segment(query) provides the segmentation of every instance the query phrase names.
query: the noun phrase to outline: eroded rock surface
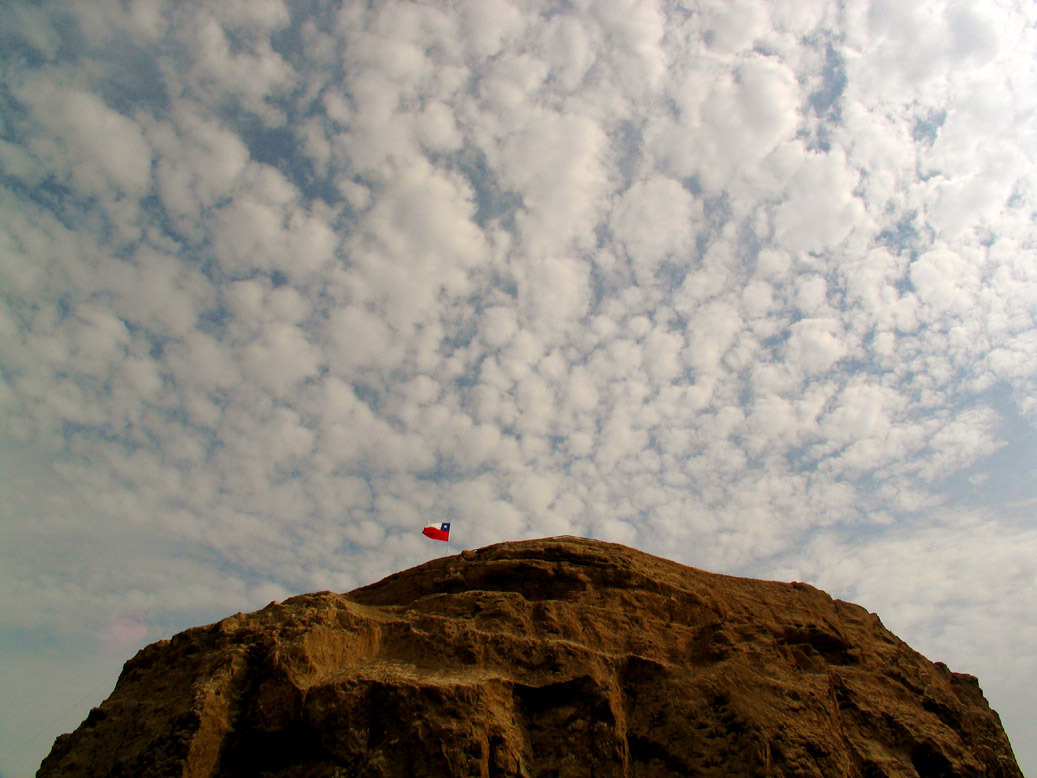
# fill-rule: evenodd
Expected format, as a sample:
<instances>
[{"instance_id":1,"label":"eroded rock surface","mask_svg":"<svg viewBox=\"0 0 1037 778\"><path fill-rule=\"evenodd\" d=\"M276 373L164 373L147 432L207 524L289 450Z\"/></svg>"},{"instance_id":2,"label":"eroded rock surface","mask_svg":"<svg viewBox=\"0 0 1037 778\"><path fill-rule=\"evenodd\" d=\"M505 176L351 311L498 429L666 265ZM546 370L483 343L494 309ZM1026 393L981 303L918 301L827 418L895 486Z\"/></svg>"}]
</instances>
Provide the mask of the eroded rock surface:
<instances>
[{"instance_id":1,"label":"eroded rock surface","mask_svg":"<svg viewBox=\"0 0 1037 778\"><path fill-rule=\"evenodd\" d=\"M186 776L192 778L287 778L465 776L862 776L1022 778L1004 731L974 678L930 662L884 628L877 616L804 584L770 582L710 574L613 544L567 537L501 544L426 563L345 595L326 592L301 596L148 646L127 664L114 691L73 734L59 737L38 778Z\"/></svg>"}]
</instances>

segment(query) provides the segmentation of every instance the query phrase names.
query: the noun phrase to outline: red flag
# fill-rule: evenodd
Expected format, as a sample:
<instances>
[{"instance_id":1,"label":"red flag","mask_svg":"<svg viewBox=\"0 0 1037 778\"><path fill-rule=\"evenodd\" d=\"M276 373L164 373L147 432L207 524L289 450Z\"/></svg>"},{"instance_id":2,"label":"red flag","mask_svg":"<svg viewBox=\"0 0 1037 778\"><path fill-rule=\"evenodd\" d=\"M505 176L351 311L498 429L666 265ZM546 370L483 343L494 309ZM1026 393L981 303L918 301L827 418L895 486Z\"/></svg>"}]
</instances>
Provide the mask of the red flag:
<instances>
[{"instance_id":1,"label":"red flag","mask_svg":"<svg viewBox=\"0 0 1037 778\"><path fill-rule=\"evenodd\" d=\"M422 530L422 534L432 539L444 541L449 541L450 522L444 522L438 524L434 523L430 523Z\"/></svg>"}]
</instances>

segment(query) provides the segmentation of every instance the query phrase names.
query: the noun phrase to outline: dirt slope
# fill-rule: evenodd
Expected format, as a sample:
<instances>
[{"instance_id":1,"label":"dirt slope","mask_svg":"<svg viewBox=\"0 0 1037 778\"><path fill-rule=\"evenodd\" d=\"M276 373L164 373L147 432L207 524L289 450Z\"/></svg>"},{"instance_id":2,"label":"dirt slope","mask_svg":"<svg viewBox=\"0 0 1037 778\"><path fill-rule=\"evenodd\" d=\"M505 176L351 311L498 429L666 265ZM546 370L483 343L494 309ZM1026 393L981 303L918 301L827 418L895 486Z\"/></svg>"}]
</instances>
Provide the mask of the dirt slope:
<instances>
[{"instance_id":1,"label":"dirt slope","mask_svg":"<svg viewBox=\"0 0 1037 778\"><path fill-rule=\"evenodd\" d=\"M192 778L264 776L283 778L466 776L887 776L1022 778L998 717L988 706L975 679L926 660L885 629L876 616L804 584L769 582L710 574L617 545L570 537L501 544L430 562L346 595L323 593L301 596L148 646L127 664L113 693L73 734L61 736L38 773L39 778L186 776Z\"/></svg>"}]
</instances>

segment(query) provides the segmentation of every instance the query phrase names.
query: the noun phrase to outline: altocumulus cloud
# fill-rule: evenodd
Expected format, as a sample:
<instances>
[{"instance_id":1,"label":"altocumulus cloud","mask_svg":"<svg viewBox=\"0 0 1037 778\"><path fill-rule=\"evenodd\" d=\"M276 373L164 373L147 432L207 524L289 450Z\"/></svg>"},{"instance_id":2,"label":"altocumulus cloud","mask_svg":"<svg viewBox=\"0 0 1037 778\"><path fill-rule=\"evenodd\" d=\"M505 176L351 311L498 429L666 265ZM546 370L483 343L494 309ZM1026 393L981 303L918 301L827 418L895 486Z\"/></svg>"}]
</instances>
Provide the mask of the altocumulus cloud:
<instances>
[{"instance_id":1,"label":"altocumulus cloud","mask_svg":"<svg viewBox=\"0 0 1037 778\"><path fill-rule=\"evenodd\" d=\"M120 663L145 641L295 592L351 588L437 553L417 532L427 519L449 519L462 546L567 532L621 542L717 571L809 580L881 613L890 626L926 654L981 677L1031 773L1037 753L1024 739L1034 708L1037 461L1036 71L1037 13L1029 3L889 2L323 3L100 1L82 4L8 2L0 13L0 295L1 662L3 775L28 774L59 730L72 728L109 687Z\"/></svg>"}]
</instances>

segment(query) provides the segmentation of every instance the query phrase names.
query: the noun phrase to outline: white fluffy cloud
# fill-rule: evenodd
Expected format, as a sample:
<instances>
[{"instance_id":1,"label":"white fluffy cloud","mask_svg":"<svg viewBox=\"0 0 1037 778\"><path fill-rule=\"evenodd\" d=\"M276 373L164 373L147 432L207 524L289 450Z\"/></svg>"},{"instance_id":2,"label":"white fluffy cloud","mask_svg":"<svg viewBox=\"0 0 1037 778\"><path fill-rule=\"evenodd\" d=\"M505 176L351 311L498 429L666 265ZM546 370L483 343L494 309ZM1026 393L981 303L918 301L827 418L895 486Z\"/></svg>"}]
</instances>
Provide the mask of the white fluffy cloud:
<instances>
[{"instance_id":1,"label":"white fluffy cloud","mask_svg":"<svg viewBox=\"0 0 1037 778\"><path fill-rule=\"evenodd\" d=\"M5 667L47 670L25 658L49 640L57 665L84 651L110 670L142 641L295 591L356 586L436 553L416 530L429 518L451 519L460 547L562 532L611 539L724 572L804 578L877 609L904 638L982 676L1027 765L1037 757L1018 741L1033 705L987 657L1031 679L1032 618L1006 601L1034 575L1031 534L1018 516L1037 496L1031 435L1037 412L1035 205L1034 14L1006 4L734 2L561 4L547 12L507 1L436 4L141 3L13 4L14 25L1 29L6 103L0 130L0 482L13 498L3 507L0 580L17 605L3 616ZM20 720L35 686L12 686L1 715Z\"/></svg>"},{"instance_id":2,"label":"white fluffy cloud","mask_svg":"<svg viewBox=\"0 0 1037 778\"><path fill-rule=\"evenodd\" d=\"M633 266L635 279L641 284L650 284L661 264L666 260L685 265L695 250L695 239L702 222L702 204L675 180L656 175L645 181L635 183L619 200L609 220L616 241L624 247Z\"/></svg>"},{"instance_id":3,"label":"white fluffy cloud","mask_svg":"<svg viewBox=\"0 0 1037 778\"><path fill-rule=\"evenodd\" d=\"M786 185L787 198L778 207L775 216L775 243L792 252L818 252L834 248L847 237L852 229L867 226L862 205L853 193L857 182L855 173L848 168L844 157L840 154L829 153L824 155L806 154Z\"/></svg>"},{"instance_id":4,"label":"white fluffy cloud","mask_svg":"<svg viewBox=\"0 0 1037 778\"><path fill-rule=\"evenodd\" d=\"M76 186L88 192L111 196L109 189L133 197L141 197L148 191L150 180L151 151L138 124L110 108L96 94L64 86L45 77L31 76L16 87L15 96L25 104L37 124L50 128L50 132L30 136L26 149L45 169L64 178L72 178Z\"/></svg>"}]
</instances>

